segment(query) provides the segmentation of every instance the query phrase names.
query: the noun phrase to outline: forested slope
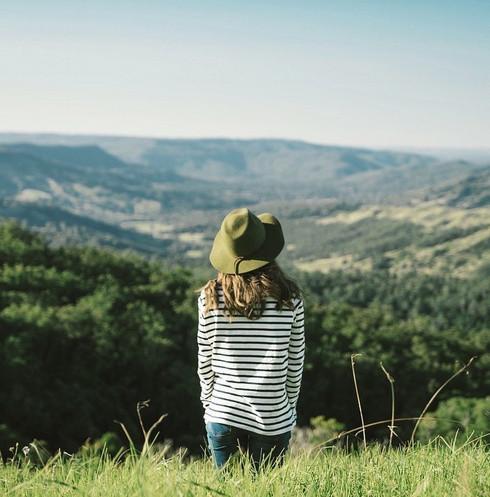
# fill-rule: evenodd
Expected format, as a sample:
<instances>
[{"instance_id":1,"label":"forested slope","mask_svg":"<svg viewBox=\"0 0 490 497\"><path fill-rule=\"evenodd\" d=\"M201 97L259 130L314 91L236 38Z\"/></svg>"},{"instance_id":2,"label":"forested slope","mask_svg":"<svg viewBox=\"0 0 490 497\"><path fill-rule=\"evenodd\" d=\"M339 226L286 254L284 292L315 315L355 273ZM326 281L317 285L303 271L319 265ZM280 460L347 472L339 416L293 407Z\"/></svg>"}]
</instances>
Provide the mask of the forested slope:
<instances>
[{"instance_id":1,"label":"forested slope","mask_svg":"<svg viewBox=\"0 0 490 497\"><path fill-rule=\"evenodd\" d=\"M96 438L109 431L120 431L114 420L123 421L134 436L139 432L135 410L137 401L151 399L151 407L144 412L148 420L155 420L160 413L168 413L161 427L161 438L170 438L198 453L204 441L196 358L197 302L194 290L205 281L184 267L172 267L133 256L87 247L50 248L45 240L11 222L0 225L0 446L4 453L13 442L26 443L34 437L45 440L51 448L75 449L88 437ZM389 385L379 366L380 360L395 378L397 416L417 416L434 390L474 354L478 357L468 374L458 377L441 393L440 400L458 396L482 398L490 391L490 280L487 276L463 281L444 275L390 274L386 269L361 273L294 273L305 293L307 348L305 371L299 406L299 423L305 425L316 414L337 419L349 428L359 424L350 363L351 353L363 353L357 362L358 380L367 422L388 418L390 411ZM369 432L369 436L386 435L386 426ZM400 436L409 427L401 423Z\"/></svg>"}]
</instances>

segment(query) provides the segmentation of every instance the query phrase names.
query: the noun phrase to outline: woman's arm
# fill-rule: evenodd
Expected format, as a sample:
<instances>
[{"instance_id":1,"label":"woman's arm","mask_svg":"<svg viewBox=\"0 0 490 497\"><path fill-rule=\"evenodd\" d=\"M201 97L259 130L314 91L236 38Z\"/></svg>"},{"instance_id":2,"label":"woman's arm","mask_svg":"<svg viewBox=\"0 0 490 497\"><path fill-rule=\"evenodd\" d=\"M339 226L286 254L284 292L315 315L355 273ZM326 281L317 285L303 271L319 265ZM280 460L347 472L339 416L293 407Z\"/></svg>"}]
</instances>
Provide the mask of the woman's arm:
<instances>
[{"instance_id":1,"label":"woman's arm","mask_svg":"<svg viewBox=\"0 0 490 497\"><path fill-rule=\"evenodd\" d=\"M295 308L294 315L289 344L288 355L288 366L286 387L289 401L295 411L299 395L302 377L305 352L304 315L304 303L301 298Z\"/></svg>"},{"instance_id":2,"label":"woman's arm","mask_svg":"<svg viewBox=\"0 0 490 497\"><path fill-rule=\"evenodd\" d=\"M198 349L198 366L197 370L200 381L201 391L200 399L204 408L208 407L214 384L214 373L211 368L212 350L212 346L210 339L211 330L207 331L206 332L204 316L204 299L202 293L198 299L198 311L199 321L197 337Z\"/></svg>"}]
</instances>

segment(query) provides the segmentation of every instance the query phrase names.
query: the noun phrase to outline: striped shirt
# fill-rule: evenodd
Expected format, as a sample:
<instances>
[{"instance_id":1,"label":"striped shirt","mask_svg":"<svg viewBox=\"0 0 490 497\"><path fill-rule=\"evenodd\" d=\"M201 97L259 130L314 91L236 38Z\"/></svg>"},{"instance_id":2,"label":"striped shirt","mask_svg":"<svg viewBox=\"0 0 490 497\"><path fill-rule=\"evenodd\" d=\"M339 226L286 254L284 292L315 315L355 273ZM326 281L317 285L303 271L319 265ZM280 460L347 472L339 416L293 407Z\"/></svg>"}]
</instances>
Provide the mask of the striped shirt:
<instances>
[{"instance_id":1,"label":"striped shirt","mask_svg":"<svg viewBox=\"0 0 490 497\"><path fill-rule=\"evenodd\" d=\"M259 319L251 320L244 316L233 316L232 323L224 312L223 290L218 286L219 306L204 315L206 299L203 289L198 299L199 324L197 337L198 347L198 373L201 389L200 398L204 408L204 420L226 424L264 435L277 435L291 430L296 424L296 409L302 377L305 351L304 316L304 303L302 297L293 298L294 310L284 306L280 311L275 309L276 300L271 297L266 297L264 313Z\"/></svg>"}]
</instances>

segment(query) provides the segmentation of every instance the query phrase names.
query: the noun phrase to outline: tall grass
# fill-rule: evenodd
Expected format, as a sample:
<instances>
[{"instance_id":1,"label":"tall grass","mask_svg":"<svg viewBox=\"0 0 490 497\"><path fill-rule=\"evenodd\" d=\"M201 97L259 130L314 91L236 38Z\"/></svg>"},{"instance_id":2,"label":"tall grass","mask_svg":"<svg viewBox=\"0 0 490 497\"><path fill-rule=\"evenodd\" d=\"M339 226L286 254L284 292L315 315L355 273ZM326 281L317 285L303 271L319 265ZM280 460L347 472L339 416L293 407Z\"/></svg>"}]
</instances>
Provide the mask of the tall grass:
<instances>
[{"instance_id":1,"label":"tall grass","mask_svg":"<svg viewBox=\"0 0 490 497\"><path fill-rule=\"evenodd\" d=\"M169 453L170 447L155 445L158 435L155 431L166 415L162 415L147 431L142 421L141 410L149 405L149 400L137 403L137 413L144 440L141 450L137 448L123 424L119 423L129 442L129 449L121 449L114 457L109 455L105 447L98 453L80 451L73 455L59 451L46 461L33 443L24 450L15 450L12 456L3 463L0 457L0 497L49 497L66 496L109 497L113 496L172 497L224 496L235 497L308 496L363 497L490 497L490 456L488 435L476 437L470 436L464 441L458 440L458 434L450 441L440 436L425 444L415 441L415 433L430 404L447 384L471 365L473 357L436 390L418 417L410 418L395 418L395 400L394 379L380 362L381 368L389 381L391 392L391 419L365 424L360 395L357 384L354 359L362 354L351 354L352 372L362 426L341 433L337 436L320 444L287 454L282 465L277 468L267 464L257 473L247 453L238 451L224 468L216 470L210 457L188 457L185 452ZM417 420L408 444L393 448L391 436L396 435L394 421ZM389 444L367 443L366 427L387 423L390 431ZM340 444L328 445L332 441L354 432L362 432L364 442L348 449Z\"/></svg>"},{"instance_id":2,"label":"tall grass","mask_svg":"<svg viewBox=\"0 0 490 497\"><path fill-rule=\"evenodd\" d=\"M71 457L58 453L40 468L19 458L0 465L0 493L1 497L114 496L132 497L222 496L238 497L303 496L354 496L413 497L417 496L438 497L488 497L490 493L490 454L482 440L469 441L458 448L452 443L438 439L427 445L416 444L401 448L391 448L375 444L356 452L334 447L318 452L305 451L295 456L288 455L281 467L267 467L255 474L248 458L242 455L233 458L226 470L219 471L214 468L210 458L185 460L181 454L168 455L151 447L144 453L129 452L126 457L112 458L105 453L98 455L75 455Z\"/></svg>"}]
</instances>

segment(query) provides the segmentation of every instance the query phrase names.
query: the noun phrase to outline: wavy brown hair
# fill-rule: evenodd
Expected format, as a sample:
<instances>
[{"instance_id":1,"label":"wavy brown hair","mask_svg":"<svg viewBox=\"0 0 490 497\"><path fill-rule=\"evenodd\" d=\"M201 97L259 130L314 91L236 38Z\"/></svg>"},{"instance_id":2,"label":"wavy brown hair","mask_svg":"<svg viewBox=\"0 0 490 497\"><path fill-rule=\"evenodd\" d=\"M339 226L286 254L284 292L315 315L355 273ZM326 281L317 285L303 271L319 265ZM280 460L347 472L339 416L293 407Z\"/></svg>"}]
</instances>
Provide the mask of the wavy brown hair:
<instances>
[{"instance_id":1,"label":"wavy brown hair","mask_svg":"<svg viewBox=\"0 0 490 497\"><path fill-rule=\"evenodd\" d=\"M212 309L219 308L218 287L222 288L224 300L224 306L231 322L233 315L240 315L252 319L260 319L265 308L265 297L272 297L277 300L276 309L280 310L285 306L293 310L293 298L302 296L302 292L298 284L286 276L275 260L260 268L241 274L230 274L218 272L217 278L208 281L205 285L195 291L199 293L204 289L206 300L205 314Z\"/></svg>"}]
</instances>

